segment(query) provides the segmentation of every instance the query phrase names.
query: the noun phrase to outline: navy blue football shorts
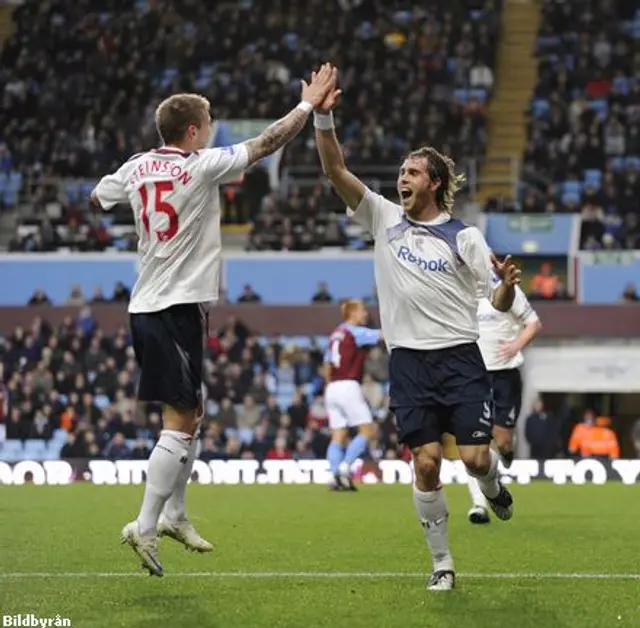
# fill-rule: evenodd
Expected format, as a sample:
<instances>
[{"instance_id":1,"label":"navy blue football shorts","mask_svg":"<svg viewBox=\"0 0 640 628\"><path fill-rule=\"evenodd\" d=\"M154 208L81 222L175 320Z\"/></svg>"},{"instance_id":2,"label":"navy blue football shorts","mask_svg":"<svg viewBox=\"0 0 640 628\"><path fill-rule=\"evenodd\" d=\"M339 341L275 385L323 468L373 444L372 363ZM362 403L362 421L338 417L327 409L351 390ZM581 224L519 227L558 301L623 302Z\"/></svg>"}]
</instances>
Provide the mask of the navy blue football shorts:
<instances>
[{"instance_id":1,"label":"navy blue football shorts","mask_svg":"<svg viewBox=\"0 0 640 628\"><path fill-rule=\"evenodd\" d=\"M519 415L521 410L522 388L522 380L520 370L516 368L489 372L493 393L494 408L495 412L494 421L495 425L511 429L515 427Z\"/></svg>"},{"instance_id":2,"label":"navy blue football shorts","mask_svg":"<svg viewBox=\"0 0 640 628\"><path fill-rule=\"evenodd\" d=\"M140 371L138 397L139 401L163 403L180 410L196 410L199 406L202 392L201 387L204 352L204 346L208 333L208 316L206 308L198 303L177 305L153 313L135 313L130 315L133 346Z\"/></svg>"},{"instance_id":3,"label":"navy blue football shorts","mask_svg":"<svg viewBox=\"0 0 640 628\"><path fill-rule=\"evenodd\" d=\"M392 349L390 360L390 406L395 415L399 441L406 444L412 449L430 443L441 442L443 434L447 432L455 435L458 445L475 445L488 444L492 439L493 409L490 378L476 342L448 348L427 351L401 348Z\"/></svg>"}]
</instances>

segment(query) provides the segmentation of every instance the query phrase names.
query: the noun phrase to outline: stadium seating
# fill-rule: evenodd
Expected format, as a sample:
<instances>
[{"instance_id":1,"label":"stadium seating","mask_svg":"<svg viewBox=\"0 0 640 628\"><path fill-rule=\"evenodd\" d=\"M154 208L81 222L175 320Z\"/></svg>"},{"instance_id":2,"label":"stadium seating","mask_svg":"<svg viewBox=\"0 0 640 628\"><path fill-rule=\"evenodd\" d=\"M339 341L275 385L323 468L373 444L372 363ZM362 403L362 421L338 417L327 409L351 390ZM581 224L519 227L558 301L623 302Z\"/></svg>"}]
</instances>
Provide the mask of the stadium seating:
<instances>
[{"instance_id":1,"label":"stadium seating","mask_svg":"<svg viewBox=\"0 0 640 628\"><path fill-rule=\"evenodd\" d=\"M640 192L640 85L637 46L640 35L640 11L633 2L595 3L579 0L568 3L546 0L543 4L543 18L536 51L539 61L539 79L530 107L529 143L524 156L524 192L534 191L539 200L538 207L545 207L550 199L562 211L581 211L585 220L598 223L597 229L591 224L583 229L581 244L582 248L637 249L640 245L640 233L634 222L626 220L625 215L640 213L640 204L637 200Z\"/></svg>"},{"instance_id":2,"label":"stadium seating","mask_svg":"<svg viewBox=\"0 0 640 628\"><path fill-rule=\"evenodd\" d=\"M470 85L470 69L481 62L493 66L501 0L437 0L422 8L417 3L409 10L367 0L349 11L348 3L299 0L274 5L268 21L262 20L252 3L154 3L130 0L118 3L89 0L77 8L55 4L50 12L40 11L38 0L27 0L14 11L15 31L1 54L8 95L0 118L14 171L0 181L0 196L14 205L22 188L20 173L28 176L36 217L26 221L12 244L12 250L47 250L51 248L131 250L133 244L130 213L116 211L112 224L92 225L85 215L86 198L96 178L142 149L156 144L152 110L159 100L175 91L198 91L209 97L217 118L277 118L298 101L299 79L326 57L343 69L341 80L345 93L339 116L349 162L370 169L374 179L379 166L395 168L405 151L422 143L435 143L458 160L483 153L486 139L484 109L491 93ZM330 244L363 249L362 236L329 219L330 214L344 210L333 194L320 194L313 215L282 229L284 211L275 211L270 225L287 248L307 250ZM265 193L264 180L245 183L226 197L227 215L242 223L255 218L250 248L280 248L264 237L265 225L257 216ZM314 186L318 179L318 165L308 128L285 152L283 166L312 166ZM44 214L58 231L58 237L43 243L37 235ZM48 48L62 51L48 61L47 73L38 70ZM299 208L286 193L279 202L298 216ZM211 38L224 28L225 38ZM298 237L301 231L312 232L312 237ZM286 10L286 23L277 13Z\"/></svg>"},{"instance_id":3,"label":"stadium seating","mask_svg":"<svg viewBox=\"0 0 640 628\"><path fill-rule=\"evenodd\" d=\"M16 333L0 338L0 363L4 368L9 400L9 415L6 421L6 440L0 443L0 461L13 462L25 459L40 461L64 458L117 458L119 454L112 449L114 440L121 433L127 456L147 457L154 444L161 425L152 418L159 408L149 406L146 422L140 424L127 420L134 406L134 386L119 383L121 377L135 381L136 366L120 357L130 350L128 337L124 353L115 349L114 338L102 337L103 362L92 370L87 369L85 349L75 355L71 364L60 366L61 357L53 352L51 338L58 338L60 348L66 350L81 333L78 328L54 330L45 321L38 336L29 333L26 338ZM271 407L259 402L259 423L265 427L270 440L285 429L291 452L308 450L314 442L314 455L322 456L328 443L326 415L321 395L324 384L317 370L329 341L326 336L282 336L275 338L252 336L240 322L229 336L227 328L222 328L210 343L206 363L208 394L206 435L216 434L214 450L220 458L225 458L226 441L235 434L244 410L243 403L247 395L260 399L271 399ZM373 409L385 419L380 423L387 437L395 430L385 403ZM37 383L37 378L47 379L47 373L63 373L66 377L51 379L54 392L46 393ZM257 342L251 363L242 362L242 349L252 338ZM387 393L387 382L383 379L369 383L378 399ZM253 451L250 435L237 455L260 457L262 450ZM291 412L302 414L291 427L282 416ZM85 389L77 389L75 373L84 374ZM119 368L112 371L106 362L110 355L118 360ZM302 397L302 409L291 409L299 393ZM301 366L300 359L310 356L310 367ZM382 441L398 455L395 442ZM89 405L84 405L76 396L83 397L88 392ZM35 350L27 351L29 339L34 340ZM225 411L225 397L231 401L231 410ZM217 423L222 424L222 431L210 426ZM386 361L386 356L370 359ZM90 345L85 338L82 347Z\"/></svg>"}]
</instances>

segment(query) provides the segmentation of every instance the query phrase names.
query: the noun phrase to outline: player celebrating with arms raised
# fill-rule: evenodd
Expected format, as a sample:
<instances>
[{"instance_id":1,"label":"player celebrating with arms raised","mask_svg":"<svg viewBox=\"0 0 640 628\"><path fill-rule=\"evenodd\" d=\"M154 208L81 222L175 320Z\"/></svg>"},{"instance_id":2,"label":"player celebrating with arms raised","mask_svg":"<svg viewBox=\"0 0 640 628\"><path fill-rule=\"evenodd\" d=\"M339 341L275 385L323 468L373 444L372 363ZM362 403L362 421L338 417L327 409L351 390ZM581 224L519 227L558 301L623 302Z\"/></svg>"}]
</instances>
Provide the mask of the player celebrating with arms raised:
<instances>
[{"instance_id":1,"label":"player celebrating with arms raised","mask_svg":"<svg viewBox=\"0 0 640 628\"><path fill-rule=\"evenodd\" d=\"M303 129L312 110L322 102L331 86L332 70L327 63L313 78L310 84L302 83L302 100L294 109L255 138L231 147L207 149L211 134L210 103L196 94L175 94L161 103L156 112L157 129L164 145L159 149L134 156L114 173L103 178L90 196L94 204L106 210L119 203L129 203L133 210L139 242L140 272L128 304L134 349L140 368L138 401L162 403L163 408L163 430L149 459L144 497L138 518L124 527L121 540L133 548L151 575L162 576L164 571L157 554L157 535L172 537L192 550L210 551L213 546L200 537L185 516L185 493L196 453L196 432L203 413L201 383L204 343L208 330L207 306L218 299L221 247L219 185L239 179L248 167L286 144Z\"/></svg>"},{"instance_id":2,"label":"player celebrating with arms raised","mask_svg":"<svg viewBox=\"0 0 640 628\"><path fill-rule=\"evenodd\" d=\"M347 169L334 129L332 112L341 91L333 89L314 116L317 146L325 174L348 207L348 213L369 230L375 240L374 265L383 334L390 351L390 405L395 414L400 441L411 447L415 471L414 502L433 560L433 572L427 584L430 590L452 590L455 585L455 569L447 538L448 510L439 477L442 454L441 439L445 430L455 434L461 458L470 474L477 478L482 491L497 516L505 520L512 517L512 497L498 477L498 455L490 450L491 428L482 423L484 406L491 401L490 381L478 347L477 307L479 290L500 311L508 311L514 299L514 287L519 281L519 271L508 257L501 263L492 257L482 233L450 216L458 183L453 162L430 147L411 152L400 167L397 185L401 206L371 191ZM493 268L502 280L498 286L491 276Z\"/></svg>"},{"instance_id":3,"label":"player celebrating with arms raised","mask_svg":"<svg viewBox=\"0 0 640 628\"><path fill-rule=\"evenodd\" d=\"M325 404L332 433L332 439L327 452L327 456L334 479L333 490L356 490L351 477L351 466L366 450L372 435L371 427L373 422L371 410L362 392L361 384L366 356L366 348L378 344L382 338L381 331L366 327L368 312L363 302L359 300L348 300L341 304L341 313L344 322L336 328L329 338L329 347L325 356L326 373ZM345 449L349 428L358 428L358 434Z\"/></svg>"},{"instance_id":4,"label":"player celebrating with arms raised","mask_svg":"<svg viewBox=\"0 0 640 628\"><path fill-rule=\"evenodd\" d=\"M542 326L538 316L520 287L516 286L515 298L509 312L501 312L495 309L487 298L480 299L478 307L479 339L479 347L490 377L493 394L494 413L493 428L493 437L505 467L510 467L513 460L513 437L515 425L521 408L522 385L520 368L524 362L522 351L538 334ZM490 522L486 500L475 477L469 476L469 488L473 501L473 506L467 515L472 523L481 524Z\"/></svg>"}]
</instances>

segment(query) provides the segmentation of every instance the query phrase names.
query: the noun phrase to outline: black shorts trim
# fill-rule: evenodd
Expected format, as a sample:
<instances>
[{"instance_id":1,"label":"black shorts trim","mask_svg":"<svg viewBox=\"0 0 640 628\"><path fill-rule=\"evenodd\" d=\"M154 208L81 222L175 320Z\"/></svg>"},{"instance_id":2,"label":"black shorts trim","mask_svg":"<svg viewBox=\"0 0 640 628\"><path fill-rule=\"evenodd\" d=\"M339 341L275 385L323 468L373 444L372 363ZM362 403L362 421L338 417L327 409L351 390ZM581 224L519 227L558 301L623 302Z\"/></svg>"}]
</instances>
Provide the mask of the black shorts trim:
<instances>
[{"instance_id":1,"label":"black shorts trim","mask_svg":"<svg viewBox=\"0 0 640 628\"><path fill-rule=\"evenodd\" d=\"M180 410L194 410L199 407L202 393L201 386L205 342L208 335L208 310L199 303L172 306L159 312L130 314L130 321L134 351L140 368L138 395L139 401L163 403Z\"/></svg>"}]
</instances>

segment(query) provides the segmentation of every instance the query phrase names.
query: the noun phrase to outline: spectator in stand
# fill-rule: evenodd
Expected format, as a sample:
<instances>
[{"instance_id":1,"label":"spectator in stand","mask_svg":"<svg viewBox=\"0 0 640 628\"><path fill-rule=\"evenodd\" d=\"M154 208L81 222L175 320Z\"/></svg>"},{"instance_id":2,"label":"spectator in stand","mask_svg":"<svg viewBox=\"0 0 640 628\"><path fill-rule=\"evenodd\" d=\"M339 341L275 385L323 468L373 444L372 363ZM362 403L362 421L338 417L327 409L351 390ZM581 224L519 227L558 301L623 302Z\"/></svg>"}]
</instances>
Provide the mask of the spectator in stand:
<instances>
[{"instance_id":1,"label":"spectator in stand","mask_svg":"<svg viewBox=\"0 0 640 628\"><path fill-rule=\"evenodd\" d=\"M250 284L246 284L243 289L243 293L241 295L238 299L238 303L260 303L262 300L259 294L255 292Z\"/></svg>"},{"instance_id":2,"label":"spectator in stand","mask_svg":"<svg viewBox=\"0 0 640 628\"><path fill-rule=\"evenodd\" d=\"M130 290L120 281L116 283L111 301L117 303L129 303L130 297Z\"/></svg>"},{"instance_id":3,"label":"spectator in stand","mask_svg":"<svg viewBox=\"0 0 640 628\"><path fill-rule=\"evenodd\" d=\"M242 444L246 445L250 445L253 439L253 431L260 421L260 407L256 405L255 400L250 395L246 395L242 405L238 410L237 419L238 433L238 437Z\"/></svg>"},{"instance_id":4,"label":"spectator in stand","mask_svg":"<svg viewBox=\"0 0 640 628\"><path fill-rule=\"evenodd\" d=\"M528 144L524 156L524 179L540 198L535 207L560 208L582 215L581 248L588 250L634 248L639 242L634 231L638 213L638 172L640 168L640 146L637 140L640 87L635 79L640 69L640 56L634 53L634 39L626 21L633 12L633 1L591 3L583 0L561 3L554 0L544 0L542 4L542 24L538 39L539 77L531 107Z\"/></svg>"},{"instance_id":5,"label":"spectator in stand","mask_svg":"<svg viewBox=\"0 0 640 628\"><path fill-rule=\"evenodd\" d=\"M534 402L532 411L525 420L525 435L530 447L530 457L537 460L542 460L553 457L555 453L554 448L555 434L551 416L545 410L542 400L538 399Z\"/></svg>"},{"instance_id":6,"label":"spectator in stand","mask_svg":"<svg viewBox=\"0 0 640 628\"><path fill-rule=\"evenodd\" d=\"M621 302L626 303L637 303L640 299L639 295L638 295L636 286L633 284L628 284L625 289L621 297Z\"/></svg>"},{"instance_id":7,"label":"spectator in stand","mask_svg":"<svg viewBox=\"0 0 640 628\"><path fill-rule=\"evenodd\" d=\"M107 301L106 297L105 297L101 286L96 286L94 289L93 295L91 299L91 303L106 303Z\"/></svg>"},{"instance_id":8,"label":"spectator in stand","mask_svg":"<svg viewBox=\"0 0 640 628\"><path fill-rule=\"evenodd\" d=\"M130 459L131 458L132 452L126 444L124 435L121 433L116 433L113 438L104 450L104 457L111 460Z\"/></svg>"},{"instance_id":9,"label":"spectator in stand","mask_svg":"<svg viewBox=\"0 0 640 628\"><path fill-rule=\"evenodd\" d=\"M288 446L286 437L281 436L276 438L274 442L274 446L268 451L266 458L269 460L288 460L293 458L292 453Z\"/></svg>"},{"instance_id":10,"label":"spectator in stand","mask_svg":"<svg viewBox=\"0 0 640 628\"><path fill-rule=\"evenodd\" d=\"M66 247L78 248L133 247L133 238L106 237L103 226L81 214L82 188L77 179L96 177L136 153L156 146L156 136L147 111L171 91L198 91L210 98L219 119L271 119L296 102L294 84L312 68L321 51L340 57L344 73L345 100L339 122L346 131L345 152L356 156L361 167L397 164L409 145L436 144L458 161L484 153L486 141L484 104L491 87L502 0L469 3L438 0L395 12L384 2L367 2L356 10L344 9L340 3L297 0L273 6L266 21L251 3L137 3L128 1L117 5L117 10L96 0L44 11L36 0L26 0L13 11L14 28L0 56L6 83L1 119L6 147L0 150L0 164L28 172L41 187L31 201L40 212L49 201L62 206L64 219L53 222ZM233 221L253 217L271 189L266 163L223 191ZM296 225L274 245L285 250L311 250L321 246L332 222L322 216L340 209L337 200L326 194L318 203L319 214ZM282 156L283 167L311 169L311 187L320 178L309 127ZM472 86L483 91L476 101L451 90ZM261 242L259 227L250 239L250 246L269 247L268 238ZM94 85L112 85L114 98L104 99ZM114 208L114 221L127 215L127 207ZM38 249L42 245L36 237L20 246ZM69 180L61 186L46 183L55 176ZM211 33L225 32L224 38L211 38Z\"/></svg>"},{"instance_id":11,"label":"spectator in stand","mask_svg":"<svg viewBox=\"0 0 640 628\"><path fill-rule=\"evenodd\" d=\"M318 288L315 294L313 295L312 300L313 303L333 303L333 298L329 291L327 283L323 281L318 283Z\"/></svg>"},{"instance_id":12,"label":"spectator in stand","mask_svg":"<svg viewBox=\"0 0 640 628\"><path fill-rule=\"evenodd\" d=\"M530 282L529 291L529 297L533 299L554 299L558 295L559 277L552 272L552 265L547 262L541 263L540 272L536 274Z\"/></svg>"},{"instance_id":13,"label":"spectator in stand","mask_svg":"<svg viewBox=\"0 0 640 628\"><path fill-rule=\"evenodd\" d=\"M29 306L46 305L51 305L51 301L45 292L41 289L36 289L33 294L29 300L28 304Z\"/></svg>"},{"instance_id":14,"label":"spectator in stand","mask_svg":"<svg viewBox=\"0 0 640 628\"><path fill-rule=\"evenodd\" d=\"M12 401L6 422L6 438L17 439L39 438L53 441L59 428L67 432L68 441L60 455L70 458L89 458L128 456L143 460L160 430L159 409L152 404L136 413L135 390L137 367L131 359L130 339L124 327L107 336L94 324L82 330L79 317L69 316L56 328L37 316L30 325L15 329L0 346L0 363L4 365L6 388ZM264 351L255 336L237 319L230 319L214 336L231 336L232 342L221 344L216 351L206 350L209 398L204 426L203 460L265 457L270 450L283 459L312 457L324 458L328 444L327 417L322 395L322 383L316 384L314 392L307 393L307 383L290 397L284 414L273 396L266 396L265 391L287 396L312 371L320 352L316 349L301 351L297 346L282 346L274 341ZM380 410L382 449L402 454L394 439L395 429L387 404ZM384 353L369 363L369 374L378 374L383 382L389 376ZM252 394L239 406L234 406L227 394L240 401L248 390ZM285 446L275 446L275 439L284 439ZM251 401L253 393L265 405ZM132 448L126 441L135 441Z\"/></svg>"},{"instance_id":15,"label":"spectator in stand","mask_svg":"<svg viewBox=\"0 0 640 628\"><path fill-rule=\"evenodd\" d=\"M65 305L70 306L81 306L85 304L85 299L82 292L82 288L77 285L72 286L69 296L65 301Z\"/></svg>"}]
</instances>

